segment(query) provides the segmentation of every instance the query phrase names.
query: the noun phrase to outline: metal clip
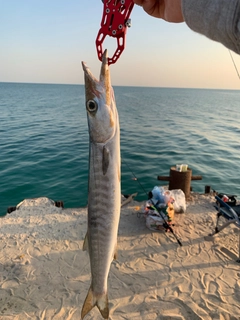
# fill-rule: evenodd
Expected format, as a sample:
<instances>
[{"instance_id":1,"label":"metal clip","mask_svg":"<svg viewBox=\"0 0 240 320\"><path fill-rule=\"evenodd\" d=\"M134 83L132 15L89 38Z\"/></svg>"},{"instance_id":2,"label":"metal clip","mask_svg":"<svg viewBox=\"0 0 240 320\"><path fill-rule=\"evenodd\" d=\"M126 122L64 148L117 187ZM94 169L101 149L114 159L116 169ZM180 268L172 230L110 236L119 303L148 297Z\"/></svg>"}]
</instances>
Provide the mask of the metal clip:
<instances>
[{"instance_id":1,"label":"metal clip","mask_svg":"<svg viewBox=\"0 0 240 320\"><path fill-rule=\"evenodd\" d=\"M101 62L102 60L103 50L102 45L106 36L109 36L117 38L117 48L112 58L108 58L108 63L109 65L116 62L125 48L125 39L127 28L131 26L131 20L129 17L134 5L133 0L106 0L102 2L104 3L102 19L101 23L101 27L98 33L96 40L96 45L98 57Z\"/></svg>"}]
</instances>

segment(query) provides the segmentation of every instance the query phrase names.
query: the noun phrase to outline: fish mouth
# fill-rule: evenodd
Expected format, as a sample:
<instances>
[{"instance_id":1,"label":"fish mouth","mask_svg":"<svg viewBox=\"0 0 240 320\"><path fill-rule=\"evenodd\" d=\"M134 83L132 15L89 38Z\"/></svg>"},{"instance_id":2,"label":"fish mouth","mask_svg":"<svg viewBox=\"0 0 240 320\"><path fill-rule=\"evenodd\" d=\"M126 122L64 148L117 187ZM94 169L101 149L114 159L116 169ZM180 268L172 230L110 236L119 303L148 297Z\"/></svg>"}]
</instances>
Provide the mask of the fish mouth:
<instances>
[{"instance_id":1,"label":"fish mouth","mask_svg":"<svg viewBox=\"0 0 240 320\"><path fill-rule=\"evenodd\" d=\"M86 78L89 78L89 80L94 82L98 82L98 81L92 73L85 62L82 61L82 65L85 77L85 81L86 83Z\"/></svg>"},{"instance_id":2,"label":"fish mouth","mask_svg":"<svg viewBox=\"0 0 240 320\"><path fill-rule=\"evenodd\" d=\"M106 48L102 56L102 68L107 66L108 68L108 52Z\"/></svg>"},{"instance_id":3,"label":"fish mouth","mask_svg":"<svg viewBox=\"0 0 240 320\"><path fill-rule=\"evenodd\" d=\"M106 76L107 78L109 73L108 58L108 52L106 48L102 56L102 61L100 75L99 82L104 82L105 82L106 78ZM82 65L85 76L86 76L92 80L92 81L97 82L98 82L98 81L92 73L85 62L83 61L82 60Z\"/></svg>"}]
</instances>

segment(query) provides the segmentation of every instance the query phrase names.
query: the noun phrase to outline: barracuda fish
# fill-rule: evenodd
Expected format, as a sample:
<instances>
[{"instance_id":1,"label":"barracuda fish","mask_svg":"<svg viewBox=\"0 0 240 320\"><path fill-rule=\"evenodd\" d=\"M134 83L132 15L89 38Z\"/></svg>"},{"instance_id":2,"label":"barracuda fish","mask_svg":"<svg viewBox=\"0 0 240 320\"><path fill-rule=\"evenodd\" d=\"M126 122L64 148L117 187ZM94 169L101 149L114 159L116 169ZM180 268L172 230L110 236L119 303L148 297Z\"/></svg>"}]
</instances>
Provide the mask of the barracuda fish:
<instances>
[{"instance_id":1,"label":"barracuda fish","mask_svg":"<svg viewBox=\"0 0 240 320\"><path fill-rule=\"evenodd\" d=\"M88 229L83 246L83 250L88 250L90 258L91 274L91 284L81 312L82 319L95 306L97 306L103 318L108 319L109 315L108 298L108 288L107 281L110 268L113 258L116 258L117 237L121 203L120 174L120 134L118 114L115 102L114 93L111 84L108 62L107 49L103 55L99 81L94 77L86 65L82 62L85 78L85 83L86 105L89 133L89 170L88 203Z\"/></svg>"}]
</instances>

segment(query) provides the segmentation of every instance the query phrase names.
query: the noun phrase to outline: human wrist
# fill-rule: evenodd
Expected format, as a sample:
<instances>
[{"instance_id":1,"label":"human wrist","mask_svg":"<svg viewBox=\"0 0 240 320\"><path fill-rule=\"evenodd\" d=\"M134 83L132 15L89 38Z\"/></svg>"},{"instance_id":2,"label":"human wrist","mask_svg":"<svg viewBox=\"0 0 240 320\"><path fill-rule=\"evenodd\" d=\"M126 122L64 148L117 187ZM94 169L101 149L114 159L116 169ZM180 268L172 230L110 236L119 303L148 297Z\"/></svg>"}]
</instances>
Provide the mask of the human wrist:
<instances>
[{"instance_id":1,"label":"human wrist","mask_svg":"<svg viewBox=\"0 0 240 320\"><path fill-rule=\"evenodd\" d=\"M184 21L184 17L182 11L182 0L166 0L165 2L165 6L164 15L163 19L169 22L179 23Z\"/></svg>"}]
</instances>

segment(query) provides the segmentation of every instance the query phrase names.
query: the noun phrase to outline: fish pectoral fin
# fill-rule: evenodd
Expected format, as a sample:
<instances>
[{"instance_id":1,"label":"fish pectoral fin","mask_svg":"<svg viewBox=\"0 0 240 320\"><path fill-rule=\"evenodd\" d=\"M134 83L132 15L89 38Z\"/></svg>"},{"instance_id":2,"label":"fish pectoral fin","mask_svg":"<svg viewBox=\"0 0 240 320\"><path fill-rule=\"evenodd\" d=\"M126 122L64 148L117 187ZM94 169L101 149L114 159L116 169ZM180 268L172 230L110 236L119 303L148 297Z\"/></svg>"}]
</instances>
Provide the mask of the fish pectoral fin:
<instances>
[{"instance_id":1,"label":"fish pectoral fin","mask_svg":"<svg viewBox=\"0 0 240 320\"><path fill-rule=\"evenodd\" d=\"M88 230L85 236L82 250L85 251L89 252L88 239Z\"/></svg>"},{"instance_id":2,"label":"fish pectoral fin","mask_svg":"<svg viewBox=\"0 0 240 320\"><path fill-rule=\"evenodd\" d=\"M109 317L108 297L108 296L109 295L105 294L99 296L95 296L93 292L91 286L89 290L83 306L82 308L81 315L82 320L90 311L91 311L94 306L97 306L101 314L104 319L108 319Z\"/></svg>"},{"instance_id":3,"label":"fish pectoral fin","mask_svg":"<svg viewBox=\"0 0 240 320\"><path fill-rule=\"evenodd\" d=\"M107 172L109 165L109 153L110 155L109 150L106 146L103 147L102 160L102 171L104 176Z\"/></svg>"}]
</instances>

